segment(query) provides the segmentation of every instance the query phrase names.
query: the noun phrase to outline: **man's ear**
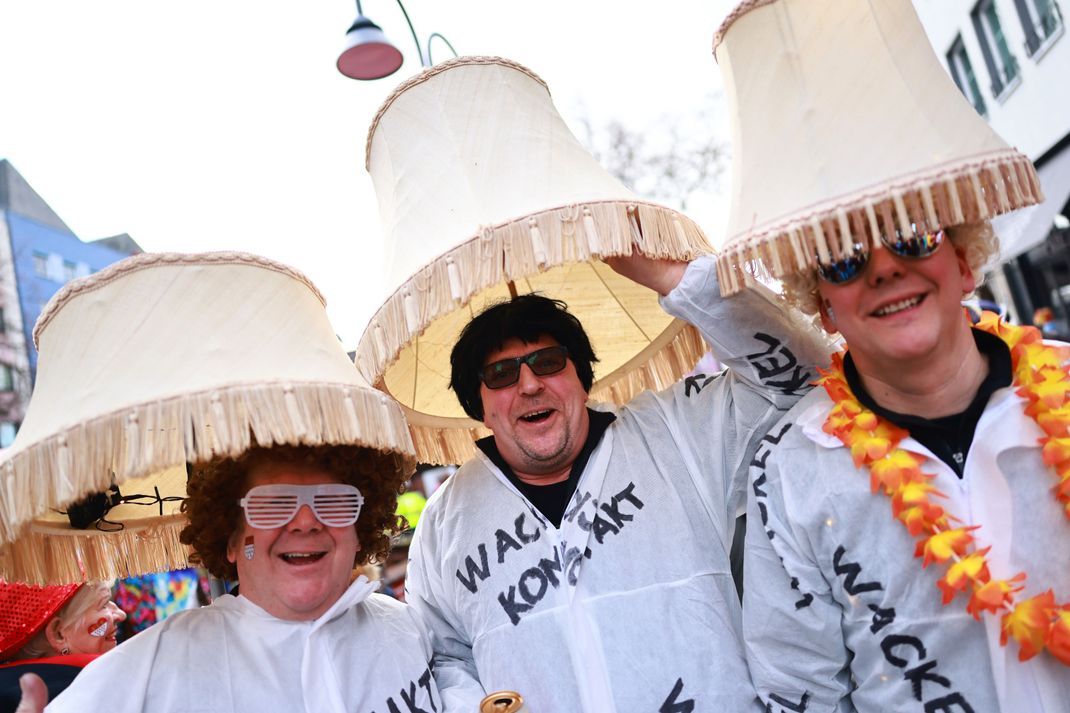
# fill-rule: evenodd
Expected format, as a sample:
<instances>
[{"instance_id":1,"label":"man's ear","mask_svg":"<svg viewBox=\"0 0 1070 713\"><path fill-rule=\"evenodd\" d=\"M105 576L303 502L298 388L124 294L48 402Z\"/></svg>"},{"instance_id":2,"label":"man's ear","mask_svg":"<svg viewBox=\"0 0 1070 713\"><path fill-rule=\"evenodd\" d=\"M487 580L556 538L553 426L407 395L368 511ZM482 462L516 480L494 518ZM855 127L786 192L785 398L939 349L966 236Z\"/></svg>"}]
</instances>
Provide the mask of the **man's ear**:
<instances>
[{"instance_id":1,"label":"man's ear","mask_svg":"<svg viewBox=\"0 0 1070 713\"><path fill-rule=\"evenodd\" d=\"M977 282L965 256L965 251L956 247L955 253L957 264L962 281L962 285L963 295L971 293L977 288Z\"/></svg>"},{"instance_id":2,"label":"man's ear","mask_svg":"<svg viewBox=\"0 0 1070 713\"><path fill-rule=\"evenodd\" d=\"M490 429L490 425L487 421L487 415L486 404L483 398L483 394L486 387L480 382L479 387L479 391L477 395L480 401L480 409L481 413L479 421L483 423L486 428Z\"/></svg>"},{"instance_id":3,"label":"man's ear","mask_svg":"<svg viewBox=\"0 0 1070 713\"><path fill-rule=\"evenodd\" d=\"M238 560L238 551L240 534L240 531L232 534L227 543L226 556L227 561L232 564L236 564Z\"/></svg>"},{"instance_id":4,"label":"man's ear","mask_svg":"<svg viewBox=\"0 0 1070 713\"><path fill-rule=\"evenodd\" d=\"M838 331L835 320L835 315L830 303L826 299L819 297L818 301L820 321L825 331L831 335L836 335Z\"/></svg>"}]
</instances>

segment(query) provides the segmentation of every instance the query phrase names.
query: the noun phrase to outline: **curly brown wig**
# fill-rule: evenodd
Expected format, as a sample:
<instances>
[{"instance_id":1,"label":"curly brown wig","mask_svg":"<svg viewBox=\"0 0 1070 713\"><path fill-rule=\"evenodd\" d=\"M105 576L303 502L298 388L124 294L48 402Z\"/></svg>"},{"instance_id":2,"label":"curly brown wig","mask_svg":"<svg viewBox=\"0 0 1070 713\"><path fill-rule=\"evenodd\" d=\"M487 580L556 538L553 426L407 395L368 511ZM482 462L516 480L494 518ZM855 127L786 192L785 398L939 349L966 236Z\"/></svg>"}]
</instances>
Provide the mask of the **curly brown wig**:
<instances>
[{"instance_id":1,"label":"curly brown wig","mask_svg":"<svg viewBox=\"0 0 1070 713\"><path fill-rule=\"evenodd\" d=\"M180 509L189 517L189 523L180 533L180 541L192 547L191 562L203 566L217 578L237 579L237 567L226 559L229 540L242 526L243 516L239 501L247 489L247 473L254 464L265 461L307 465L321 469L336 476L340 482L356 486L364 497L364 504L355 527L361 547L353 566L385 560L390 548L390 538L405 528L405 523L395 515L397 496L403 491L407 478L402 456L360 446L302 446L278 445L268 448L255 446L237 458L224 458L193 465L187 484L187 498Z\"/></svg>"}]
</instances>

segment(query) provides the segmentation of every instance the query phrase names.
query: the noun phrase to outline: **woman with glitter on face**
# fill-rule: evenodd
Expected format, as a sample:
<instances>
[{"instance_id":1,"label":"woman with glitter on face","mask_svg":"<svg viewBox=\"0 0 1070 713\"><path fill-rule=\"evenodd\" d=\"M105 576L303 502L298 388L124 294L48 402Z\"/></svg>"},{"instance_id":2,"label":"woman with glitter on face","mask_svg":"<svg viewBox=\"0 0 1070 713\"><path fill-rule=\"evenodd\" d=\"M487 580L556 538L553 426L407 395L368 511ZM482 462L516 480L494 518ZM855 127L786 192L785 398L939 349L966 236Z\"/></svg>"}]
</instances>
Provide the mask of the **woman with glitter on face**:
<instances>
[{"instance_id":1,"label":"woman with glitter on face","mask_svg":"<svg viewBox=\"0 0 1070 713\"><path fill-rule=\"evenodd\" d=\"M127 616L111 599L111 587L109 582L39 587L21 584L0 582L0 712L13 711L20 697L18 679L23 673L32 672L43 677L53 698L65 689L86 664L115 647L117 627Z\"/></svg>"}]
</instances>

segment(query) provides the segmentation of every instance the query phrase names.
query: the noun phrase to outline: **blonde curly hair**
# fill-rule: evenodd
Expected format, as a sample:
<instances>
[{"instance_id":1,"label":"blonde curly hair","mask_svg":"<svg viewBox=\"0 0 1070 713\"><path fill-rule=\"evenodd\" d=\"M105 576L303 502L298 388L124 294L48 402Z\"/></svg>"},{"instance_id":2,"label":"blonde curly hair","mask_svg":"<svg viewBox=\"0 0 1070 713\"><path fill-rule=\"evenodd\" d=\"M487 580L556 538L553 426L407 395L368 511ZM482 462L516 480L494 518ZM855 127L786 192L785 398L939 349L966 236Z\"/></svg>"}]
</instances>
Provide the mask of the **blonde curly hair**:
<instances>
[{"instance_id":1,"label":"blonde curly hair","mask_svg":"<svg viewBox=\"0 0 1070 713\"><path fill-rule=\"evenodd\" d=\"M962 251L970 270L979 286L983 280L982 269L999 253L999 241L988 221L980 223L960 225L944 229L946 235L957 251ZM818 290L819 278L815 268L806 271L785 276L781 278L785 300L805 315L816 319L819 314L820 299Z\"/></svg>"}]
</instances>

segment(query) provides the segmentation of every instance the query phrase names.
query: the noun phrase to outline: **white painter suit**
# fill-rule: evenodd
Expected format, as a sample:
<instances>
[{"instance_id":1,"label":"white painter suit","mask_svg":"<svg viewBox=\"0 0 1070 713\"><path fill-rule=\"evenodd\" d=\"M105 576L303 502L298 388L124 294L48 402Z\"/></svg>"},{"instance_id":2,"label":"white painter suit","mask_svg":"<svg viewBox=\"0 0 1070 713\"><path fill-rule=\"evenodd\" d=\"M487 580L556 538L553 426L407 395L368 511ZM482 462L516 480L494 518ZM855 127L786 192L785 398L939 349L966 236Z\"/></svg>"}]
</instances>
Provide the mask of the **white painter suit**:
<instances>
[{"instance_id":1,"label":"white painter suit","mask_svg":"<svg viewBox=\"0 0 1070 713\"><path fill-rule=\"evenodd\" d=\"M740 607L730 571L729 556L735 518L743 508L746 471L756 442L816 376L813 365L827 358L829 348L811 332L801 334L778 307L755 293L721 300L711 259L701 259L690 265L680 285L661 303L668 312L698 325L729 373L692 376L661 393L645 392L619 411L592 453L558 529L545 519L481 452L435 492L422 515L411 549L406 595L432 629L436 675L448 711L473 712L485 691L516 690L532 712L733 711L759 710L742 652Z\"/></svg>"},{"instance_id":2,"label":"white painter suit","mask_svg":"<svg viewBox=\"0 0 1070 713\"><path fill-rule=\"evenodd\" d=\"M47 707L48 712L101 710L116 713L185 711L263 713L278 711L313 713L405 713L442 707L429 664L431 653L426 634L411 609L393 599L373 593L377 585L360 576L328 611L314 621L298 622L278 619L243 597L222 596L210 606L177 614L143 631L86 667L66 690Z\"/></svg>"},{"instance_id":3,"label":"white painter suit","mask_svg":"<svg viewBox=\"0 0 1070 713\"><path fill-rule=\"evenodd\" d=\"M967 612L968 594L960 594L945 606L937 584L947 567L935 563L926 568L914 554L917 541L893 515L890 497L871 491L868 468L855 468L849 449L821 428L833 404L823 389L814 389L762 440L751 471L752 487L745 561L744 615L747 650L755 686L772 711L842 711L924 713L1070 713L1070 669L1046 653L1020 663L1016 643L1000 646L1000 615L985 614L980 622ZM980 525L973 533L978 548L992 546L987 558L993 580L1027 572L1026 589L1017 596L1018 602L1052 588L1060 604L1070 590L1070 555L1066 543L1069 524L1052 492L1057 479L1041 459L1040 428L1023 412L1024 400L1012 386L995 390L984 409L965 460L963 479L915 439L906 437L898 447L925 458L920 470L933 475L932 484L947 497L936 501L965 525Z\"/></svg>"}]
</instances>

